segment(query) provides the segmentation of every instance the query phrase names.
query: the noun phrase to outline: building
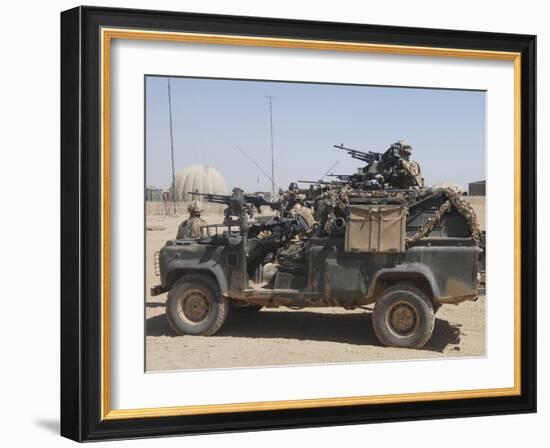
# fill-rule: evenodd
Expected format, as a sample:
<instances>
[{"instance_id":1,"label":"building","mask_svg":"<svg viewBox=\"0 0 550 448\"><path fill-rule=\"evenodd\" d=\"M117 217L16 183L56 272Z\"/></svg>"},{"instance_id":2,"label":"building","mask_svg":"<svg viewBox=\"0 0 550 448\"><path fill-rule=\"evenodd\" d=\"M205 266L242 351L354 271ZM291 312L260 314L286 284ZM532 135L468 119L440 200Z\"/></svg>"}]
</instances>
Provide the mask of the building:
<instances>
[{"instance_id":1,"label":"building","mask_svg":"<svg viewBox=\"0 0 550 448\"><path fill-rule=\"evenodd\" d=\"M162 189L157 188L153 186L146 186L145 189L145 201L150 202L162 201L163 197L162 196L163 192Z\"/></svg>"},{"instance_id":2,"label":"building","mask_svg":"<svg viewBox=\"0 0 550 448\"><path fill-rule=\"evenodd\" d=\"M468 188L468 194L471 196L485 196L486 194L486 181L484 180L480 180L482 181L478 181L469 183Z\"/></svg>"},{"instance_id":3,"label":"building","mask_svg":"<svg viewBox=\"0 0 550 448\"><path fill-rule=\"evenodd\" d=\"M219 171L211 167L203 165L191 165L178 172L175 177L175 190L176 200L180 202L188 202L194 199L189 192L194 192L210 194L228 194L228 188L225 180Z\"/></svg>"}]
</instances>

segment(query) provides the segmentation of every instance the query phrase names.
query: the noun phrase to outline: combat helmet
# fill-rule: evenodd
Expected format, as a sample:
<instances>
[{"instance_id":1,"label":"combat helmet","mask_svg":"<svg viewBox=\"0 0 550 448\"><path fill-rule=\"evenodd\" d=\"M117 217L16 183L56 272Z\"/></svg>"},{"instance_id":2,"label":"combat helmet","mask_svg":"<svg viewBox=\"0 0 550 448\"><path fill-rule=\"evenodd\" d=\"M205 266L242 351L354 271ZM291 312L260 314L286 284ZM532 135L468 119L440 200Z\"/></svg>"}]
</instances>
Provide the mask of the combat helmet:
<instances>
[{"instance_id":1,"label":"combat helmet","mask_svg":"<svg viewBox=\"0 0 550 448\"><path fill-rule=\"evenodd\" d=\"M400 140L396 143L399 147L400 152L402 156L410 156L412 153L412 148L410 144L406 141L404 140Z\"/></svg>"},{"instance_id":2,"label":"combat helmet","mask_svg":"<svg viewBox=\"0 0 550 448\"><path fill-rule=\"evenodd\" d=\"M188 205L187 209L190 214L194 215L198 215L203 212L202 202L195 200L194 200Z\"/></svg>"},{"instance_id":3,"label":"combat helmet","mask_svg":"<svg viewBox=\"0 0 550 448\"><path fill-rule=\"evenodd\" d=\"M291 182L288 188L289 191L298 191L299 189L299 187L297 183L295 182Z\"/></svg>"}]
</instances>

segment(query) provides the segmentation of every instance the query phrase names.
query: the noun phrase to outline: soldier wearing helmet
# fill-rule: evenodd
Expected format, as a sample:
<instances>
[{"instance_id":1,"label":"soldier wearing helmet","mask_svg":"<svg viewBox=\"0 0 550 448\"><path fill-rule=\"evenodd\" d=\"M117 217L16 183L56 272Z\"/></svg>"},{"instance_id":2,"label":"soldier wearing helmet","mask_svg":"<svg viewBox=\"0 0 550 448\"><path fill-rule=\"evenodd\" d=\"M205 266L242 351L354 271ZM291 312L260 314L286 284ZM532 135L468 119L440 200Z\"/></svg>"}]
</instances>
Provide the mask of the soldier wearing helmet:
<instances>
[{"instance_id":1,"label":"soldier wearing helmet","mask_svg":"<svg viewBox=\"0 0 550 448\"><path fill-rule=\"evenodd\" d=\"M411 160L412 148L410 144L404 140L400 140L391 146L395 149L394 153L397 157L396 164L396 169L394 175L393 184L398 188L423 187L423 181L420 166L418 162Z\"/></svg>"},{"instance_id":2,"label":"soldier wearing helmet","mask_svg":"<svg viewBox=\"0 0 550 448\"><path fill-rule=\"evenodd\" d=\"M299 189L299 187L297 183L295 182L291 182L288 188L288 191L293 191L291 192L298 191Z\"/></svg>"},{"instance_id":3,"label":"soldier wearing helmet","mask_svg":"<svg viewBox=\"0 0 550 448\"><path fill-rule=\"evenodd\" d=\"M189 213L189 218L183 221L179 226L177 234L176 239L189 238L199 238L202 234L202 227L207 225L207 222L201 218L201 213L203 212L203 208L201 202L194 200L189 204L187 208Z\"/></svg>"},{"instance_id":4,"label":"soldier wearing helmet","mask_svg":"<svg viewBox=\"0 0 550 448\"><path fill-rule=\"evenodd\" d=\"M412 148L409 143L404 140L399 140L396 145L400 146L399 147L399 152L401 156L404 160L409 161L410 157L412 153Z\"/></svg>"}]
</instances>

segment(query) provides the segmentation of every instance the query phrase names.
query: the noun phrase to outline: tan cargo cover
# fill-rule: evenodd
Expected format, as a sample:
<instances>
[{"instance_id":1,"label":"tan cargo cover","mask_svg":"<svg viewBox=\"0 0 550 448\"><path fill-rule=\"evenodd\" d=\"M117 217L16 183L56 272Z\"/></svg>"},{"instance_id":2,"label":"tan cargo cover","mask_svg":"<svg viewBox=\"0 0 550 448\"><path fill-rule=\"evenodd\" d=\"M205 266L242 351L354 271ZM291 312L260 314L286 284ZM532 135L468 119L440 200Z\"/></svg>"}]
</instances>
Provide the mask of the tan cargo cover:
<instances>
[{"instance_id":1,"label":"tan cargo cover","mask_svg":"<svg viewBox=\"0 0 550 448\"><path fill-rule=\"evenodd\" d=\"M405 251L406 223L407 208L393 205L351 205L349 211L349 216L346 225L345 248L346 252L382 252Z\"/></svg>"}]
</instances>

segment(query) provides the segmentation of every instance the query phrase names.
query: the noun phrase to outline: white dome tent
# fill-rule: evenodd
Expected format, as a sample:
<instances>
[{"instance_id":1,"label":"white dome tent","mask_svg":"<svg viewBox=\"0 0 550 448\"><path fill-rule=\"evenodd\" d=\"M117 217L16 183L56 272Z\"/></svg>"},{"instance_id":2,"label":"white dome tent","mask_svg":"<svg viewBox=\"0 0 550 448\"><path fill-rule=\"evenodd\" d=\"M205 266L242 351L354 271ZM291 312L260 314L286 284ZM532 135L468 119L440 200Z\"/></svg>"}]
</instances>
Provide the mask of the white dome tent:
<instances>
[{"instance_id":1,"label":"white dome tent","mask_svg":"<svg viewBox=\"0 0 550 448\"><path fill-rule=\"evenodd\" d=\"M193 198L189 192L196 192L210 194L228 194L228 188L225 180L219 171L211 167L204 165L191 165L178 172L175 177L175 190L176 200L180 202L188 202L199 197Z\"/></svg>"}]
</instances>

